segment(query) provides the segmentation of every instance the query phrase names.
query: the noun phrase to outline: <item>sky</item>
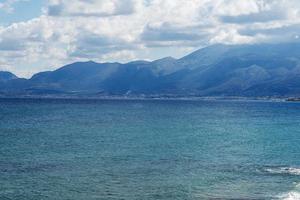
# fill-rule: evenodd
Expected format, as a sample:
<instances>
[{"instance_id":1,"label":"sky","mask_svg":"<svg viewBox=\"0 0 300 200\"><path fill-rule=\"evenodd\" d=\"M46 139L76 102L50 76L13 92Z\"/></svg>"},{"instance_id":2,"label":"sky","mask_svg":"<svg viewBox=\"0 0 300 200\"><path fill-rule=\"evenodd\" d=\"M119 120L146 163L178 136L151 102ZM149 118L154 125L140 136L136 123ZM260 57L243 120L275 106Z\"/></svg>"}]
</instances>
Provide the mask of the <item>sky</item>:
<instances>
[{"instance_id":1,"label":"sky","mask_svg":"<svg viewBox=\"0 0 300 200\"><path fill-rule=\"evenodd\" d=\"M200 48L218 43L231 44L271 43L290 42L298 42L300 34L300 0L294 0L71 0L0 0L0 70L13 72L19 76L29 78L36 72L54 70L66 64L78 61L85 61L92 60L98 62L125 62L135 60L153 60L169 56L178 58Z\"/></svg>"}]
</instances>

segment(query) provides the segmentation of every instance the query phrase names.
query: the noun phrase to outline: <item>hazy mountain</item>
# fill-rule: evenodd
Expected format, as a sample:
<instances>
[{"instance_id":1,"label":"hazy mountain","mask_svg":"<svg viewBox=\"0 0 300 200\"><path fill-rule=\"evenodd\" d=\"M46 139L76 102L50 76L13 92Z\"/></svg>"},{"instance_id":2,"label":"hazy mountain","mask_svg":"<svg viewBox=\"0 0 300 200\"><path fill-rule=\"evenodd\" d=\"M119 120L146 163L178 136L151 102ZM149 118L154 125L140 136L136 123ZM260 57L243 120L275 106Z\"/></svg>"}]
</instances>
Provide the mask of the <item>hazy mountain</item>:
<instances>
[{"instance_id":1,"label":"hazy mountain","mask_svg":"<svg viewBox=\"0 0 300 200\"><path fill-rule=\"evenodd\" d=\"M18 77L10 72L4 71L0 71L0 82L6 82L13 79L17 79Z\"/></svg>"},{"instance_id":2,"label":"hazy mountain","mask_svg":"<svg viewBox=\"0 0 300 200\"><path fill-rule=\"evenodd\" d=\"M151 62L145 61L134 61L126 64L112 63L79 62L67 65L54 71L43 72L36 74L31 79L19 79L12 74L8 75L0 72L1 92L32 94L50 94L71 93L100 94L107 95L116 94L120 95L129 94L145 95L152 94L190 95L211 96L300 96L300 43L295 44L289 43L287 44L267 44L245 45L215 45L204 48L194 52L180 59L176 59L169 57Z\"/></svg>"}]
</instances>

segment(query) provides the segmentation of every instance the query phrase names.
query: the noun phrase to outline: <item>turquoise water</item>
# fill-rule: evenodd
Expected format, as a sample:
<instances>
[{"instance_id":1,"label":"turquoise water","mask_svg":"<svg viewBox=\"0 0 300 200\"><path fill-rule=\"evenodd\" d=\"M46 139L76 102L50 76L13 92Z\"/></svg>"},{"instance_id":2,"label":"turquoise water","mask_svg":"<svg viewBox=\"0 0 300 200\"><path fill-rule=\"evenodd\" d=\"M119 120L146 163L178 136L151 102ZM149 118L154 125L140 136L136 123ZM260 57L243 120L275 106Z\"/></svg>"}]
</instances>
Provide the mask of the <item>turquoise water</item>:
<instances>
[{"instance_id":1,"label":"turquoise water","mask_svg":"<svg viewBox=\"0 0 300 200\"><path fill-rule=\"evenodd\" d=\"M99 199L148 200L160 199L164 200L229 199L300 199L300 103L232 101L165 101L85 100L35 100L1 99L0 104L0 199L24 199L28 200L55 199Z\"/></svg>"}]
</instances>

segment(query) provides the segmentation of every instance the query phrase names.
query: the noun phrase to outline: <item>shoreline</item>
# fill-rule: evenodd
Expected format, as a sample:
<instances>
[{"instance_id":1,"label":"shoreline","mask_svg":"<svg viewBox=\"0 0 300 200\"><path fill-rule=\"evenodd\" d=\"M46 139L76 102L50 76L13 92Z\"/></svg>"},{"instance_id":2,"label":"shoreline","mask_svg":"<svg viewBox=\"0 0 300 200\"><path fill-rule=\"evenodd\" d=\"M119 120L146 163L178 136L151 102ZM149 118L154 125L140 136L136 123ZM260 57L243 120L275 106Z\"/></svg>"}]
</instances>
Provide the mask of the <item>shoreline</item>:
<instances>
[{"instance_id":1,"label":"shoreline","mask_svg":"<svg viewBox=\"0 0 300 200\"><path fill-rule=\"evenodd\" d=\"M158 100L165 101L174 101L178 100L179 101L248 101L279 102L293 102L295 103L300 102L300 98L288 97L246 97L230 96L226 97L216 96L205 96L201 97L193 96L141 96L103 96L81 95L83 96L77 95L56 95L17 95L15 96L0 96L0 99L20 99L55 100L121 100L136 101L134 100L143 101L160 101Z\"/></svg>"}]
</instances>

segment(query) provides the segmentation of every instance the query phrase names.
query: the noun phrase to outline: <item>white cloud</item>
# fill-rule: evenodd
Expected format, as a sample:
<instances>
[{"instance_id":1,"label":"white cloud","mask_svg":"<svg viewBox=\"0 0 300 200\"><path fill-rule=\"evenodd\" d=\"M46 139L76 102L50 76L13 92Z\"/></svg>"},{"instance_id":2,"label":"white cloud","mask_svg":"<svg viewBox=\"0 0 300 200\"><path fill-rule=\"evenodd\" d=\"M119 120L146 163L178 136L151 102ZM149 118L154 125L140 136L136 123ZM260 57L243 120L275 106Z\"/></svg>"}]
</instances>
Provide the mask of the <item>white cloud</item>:
<instances>
[{"instance_id":1,"label":"white cloud","mask_svg":"<svg viewBox=\"0 0 300 200\"><path fill-rule=\"evenodd\" d=\"M73 0L72 2L64 0L50 0L48 7L46 10L49 15L54 16L75 16L90 17L92 16L97 17L97 16L101 17L105 16L122 15L127 15L132 14L135 10L135 0L78 0Z\"/></svg>"},{"instance_id":2,"label":"white cloud","mask_svg":"<svg viewBox=\"0 0 300 200\"><path fill-rule=\"evenodd\" d=\"M23 22L15 23L5 27L0 27L0 54L1 60L0 69L9 69L21 76L28 76L38 71L54 69L64 64L79 60L112 61L128 61L134 59L152 59L167 55L174 56L180 56L189 51L214 43L224 43L228 44L283 41L295 41L299 34L300 18L300 2L296 0L159 0L78 0L71 1L63 0L49 0L48 4L43 8L44 14L38 18ZM17 0L4 1L9 8Z\"/></svg>"}]
</instances>

